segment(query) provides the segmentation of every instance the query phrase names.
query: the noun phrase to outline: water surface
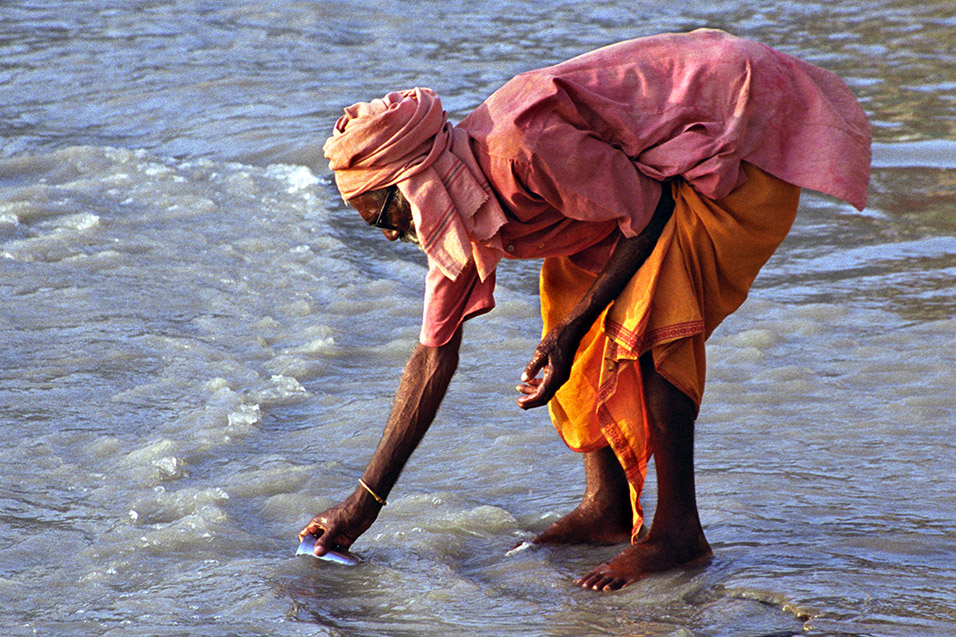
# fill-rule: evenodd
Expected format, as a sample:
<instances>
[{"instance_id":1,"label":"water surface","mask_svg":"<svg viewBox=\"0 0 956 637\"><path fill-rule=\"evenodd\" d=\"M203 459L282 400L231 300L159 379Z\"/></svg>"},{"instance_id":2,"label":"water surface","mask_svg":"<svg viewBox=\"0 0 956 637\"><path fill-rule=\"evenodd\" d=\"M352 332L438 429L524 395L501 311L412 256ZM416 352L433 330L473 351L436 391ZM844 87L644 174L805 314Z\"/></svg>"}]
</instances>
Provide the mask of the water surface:
<instances>
[{"instance_id":1,"label":"water surface","mask_svg":"<svg viewBox=\"0 0 956 637\"><path fill-rule=\"evenodd\" d=\"M949 2L630 2L340 2L35 2L5 2L0 9L0 469L0 616L5 634L162 634L377 635L382 634L903 635L956 633L956 500L953 375L956 345L956 20ZM709 567L651 577L619 593L597 596L570 583L617 549L537 549L506 557L509 548L574 506L584 485L580 459L563 447L543 413L517 410L513 386L539 334L535 263L504 263L494 313L468 324L460 369L433 429L413 458L379 521L354 547L366 563L349 569L294 556L297 530L315 513L348 495L377 441L403 364L417 337L424 263L411 247L388 245L342 206L321 155L321 143L344 105L401 87L431 86L457 121L513 74L626 38L702 26L719 27L769 44L839 73L859 97L875 126L874 169L869 208L862 213L824 196L805 193L793 232L759 277L748 303L716 331L709 348L708 385L697 433L699 507L717 559ZM645 509L654 511L655 488L651 479Z\"/></svg>"}]
</instances>

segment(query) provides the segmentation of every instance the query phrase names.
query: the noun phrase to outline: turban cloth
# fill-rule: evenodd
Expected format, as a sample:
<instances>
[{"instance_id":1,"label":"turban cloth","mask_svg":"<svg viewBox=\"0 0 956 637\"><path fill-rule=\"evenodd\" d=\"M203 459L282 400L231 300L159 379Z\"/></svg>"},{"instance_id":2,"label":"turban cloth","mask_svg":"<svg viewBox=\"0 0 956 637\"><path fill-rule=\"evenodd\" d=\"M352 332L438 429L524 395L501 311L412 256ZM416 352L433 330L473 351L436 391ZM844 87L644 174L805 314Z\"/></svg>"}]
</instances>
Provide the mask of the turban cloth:
<instances>
[{"instance_id":1,"label":"turban cloth","mask_svg":"<svg viewBox=\"0 0 956 637\"><path fill-rule=\"evenodd\" d=\"M467 134L451 125L437 95L425 87L390 93L383 98L355 104L345 109L323 149L342 197L349 199L368 191L396 185L410 204L418 238L429 260L453 281L470 261L474 261L482 281L493 271L501 255L497 232L506 219L486 177L472 154Z\"/></svg>"}]
</instances>

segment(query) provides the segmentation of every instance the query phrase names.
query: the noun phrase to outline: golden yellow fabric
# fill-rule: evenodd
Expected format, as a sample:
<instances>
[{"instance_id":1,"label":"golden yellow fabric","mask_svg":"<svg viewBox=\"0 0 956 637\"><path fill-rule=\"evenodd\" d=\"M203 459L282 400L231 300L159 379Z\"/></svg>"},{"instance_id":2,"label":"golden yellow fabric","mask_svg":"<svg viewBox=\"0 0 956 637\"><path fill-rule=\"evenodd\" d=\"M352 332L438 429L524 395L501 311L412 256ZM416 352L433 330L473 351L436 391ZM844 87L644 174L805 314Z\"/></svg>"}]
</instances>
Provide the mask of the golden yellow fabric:
<instances>
[{"instance_id":1,"label":"golden yellow fabric","mask_svg":"<svg viewBox=\"0 0 956 637\"><path fill-rule=\"evenodd\" d=\"M548 405L553 423L566 444L575 451L588 452L610 445L623 466L631 488L635 536L644 520L639 500L651 452L647 428L647 418L638 357L652 350L657 371L700 406L703 393L706 367L704 343L720 322L743 303L757 274L789 231L795 216L800 189L748 164L743 164L748 181L721 200L707 200L682 181L672 185L676 207L651 256L586 335L577 351L571 377ZM548 258L543 263L540 282L542 315L545 333L565 316L591 285L596 276L572 264L567 258Z\"/></svg>"}]
</instances>

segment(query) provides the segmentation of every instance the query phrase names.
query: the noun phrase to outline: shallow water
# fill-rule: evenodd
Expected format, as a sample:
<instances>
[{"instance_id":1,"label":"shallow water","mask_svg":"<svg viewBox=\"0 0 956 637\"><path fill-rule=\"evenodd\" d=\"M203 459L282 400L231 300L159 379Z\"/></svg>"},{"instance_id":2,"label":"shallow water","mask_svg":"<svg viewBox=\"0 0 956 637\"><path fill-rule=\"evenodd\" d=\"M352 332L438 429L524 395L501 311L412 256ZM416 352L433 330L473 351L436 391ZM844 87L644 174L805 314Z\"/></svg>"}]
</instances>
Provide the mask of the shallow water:
<instances>
[{"instance_id":1,"label":"shallow water","mask_svg":"<svg viewBox=\"0 0 956 637\"><path fill-rule=\"evenodd\" d=\"M6 634L230 634L311 635L395 634L884 635L956 634L955 368L956 356L956 16L946 2L675 3L459 2L74 2L7 2L0 6L0 363L0 622ZM320 145L344 105L414 84L432 86L456 120L512 75L625 37L711 25L752 37L840 73L861 99L875 126L874 171L869 209L861 213L821 195L805 193L793 232L759 277L748 302L719 328L710 342L707 390L697 432L700 513L717 558L709 567L652 577L616 594L594 595L570 582L616 549L533 549L506 556L508 549L573 506L582 490L581 460L563 448L543 412L522 413L512 389L538 334L535 263L504 263L495 312L468 324L460 371L431 432L413 458L378 523L353 547L365 562L354 569L293 556L297 532L312 514L348 495L378 439L402 365L417 336L424 266L414 249L382 242L342 207L321 156ZM644 506L654 511L653 479Z\"/></svg>"}]
</instances>

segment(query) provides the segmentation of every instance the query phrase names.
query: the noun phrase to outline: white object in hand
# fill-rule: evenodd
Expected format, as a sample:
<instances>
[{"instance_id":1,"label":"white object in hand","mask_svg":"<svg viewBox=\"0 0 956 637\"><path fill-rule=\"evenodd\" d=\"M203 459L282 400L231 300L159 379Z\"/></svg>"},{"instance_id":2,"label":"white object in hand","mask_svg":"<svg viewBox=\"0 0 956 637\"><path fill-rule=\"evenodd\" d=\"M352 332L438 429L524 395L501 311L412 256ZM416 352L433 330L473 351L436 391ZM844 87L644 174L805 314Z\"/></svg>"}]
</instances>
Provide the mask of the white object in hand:
<instances>
[{"instance_id":1,"label":"white object in hand","mask_svg":"<svg viewBox=\"0 0 956 637\"><path fill-rule=\"evenodd\" d=\"M314 551L317 538L316 536L309 534L303 540L296 551L296 555L309 555L315 558L323 560L330 561L345 565L352 566L359 564L360 560L350 553L343 551L330 550L325 555L316 555Z\"/></svg>"}]
</instances>

